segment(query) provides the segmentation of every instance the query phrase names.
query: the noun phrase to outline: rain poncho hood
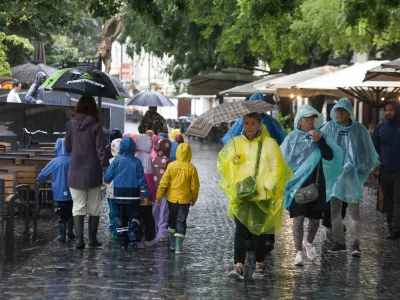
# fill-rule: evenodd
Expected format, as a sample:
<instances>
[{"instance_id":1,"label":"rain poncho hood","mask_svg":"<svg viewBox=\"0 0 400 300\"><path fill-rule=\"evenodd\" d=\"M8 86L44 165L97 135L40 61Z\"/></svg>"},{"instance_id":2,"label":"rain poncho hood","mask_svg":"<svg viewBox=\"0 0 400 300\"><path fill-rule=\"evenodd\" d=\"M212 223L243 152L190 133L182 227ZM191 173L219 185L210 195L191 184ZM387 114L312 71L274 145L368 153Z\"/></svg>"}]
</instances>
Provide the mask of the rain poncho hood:
<instances>
[{"instance_id":1,"label":"rain poncho hood","mask_svg":"<svg viewBox=\"0 0 400 300\"><path fill-rule=\"evenodd\" d=\"M285 188L285 209L289 209L296 191L302 187L305 182L316 168L322 157L321 152L316 143L312 140L308 138L309 133L302 131L299 127L300 118L316 115L314 126L315 131L323 124L323 115L309 105L302 105L298 111L295 118L295 130L290 133L285 139L280 148L285 159L295 173L295 178L288 182ZM324 173L326 184L326 199L329 200L331 196L333 186L341 172L343 155L341 148L328 139L326 139L327 144L330 146L333 152L333 159L329 161L322 159Z\"/></svg>"},{"instance_id":2,"label":"rain poncho hood","mask_svg":"<svg viewBox=\"0 0 400 300\"><path fill-rule=\"evenodd\" d=\"M187 144L183 143L179 145L176 152L176 160L180 162L190 162L192 158L192 152L191 147Z\"/></svg>"},{"instance_id":3,"label":"rain poncho hood","mask_svg":"<svg viewBox=\"0 0 400 300\"><path fill-rule=\"evenodd\" d=\"M257 235L264 234L272 234L277 232L281 227L282 219L284 190L286 183L293 178L293 173L285 161L278 145L267 133L264 125L262 125L262 134L253 140L249 140L243 135L238 136L230 140L226 146L219 152L218 158L217 169L222 175L219 187L224 190L229 200L228 216L232 218L236 218L249 229L250 232ZM237 197L235 187L238 182L242 181L255 173L259 142L262 142L262 149L257 180L257 189L258 195L250 199L242 200ZM233 159L237 154L240 158L238 162Z\"/></svg>"},{"instance_id":4,"label":"rain poncho hood","mask_svg":"<svg viewBox=\"0 0 400 300\"><path fill-rule=\"evenodd\" d=\"M161 138L157 135L153 135L152 138L153 145L152 147L151 156L152 158L156 157L157 154L155 148L155 144L158 139L159 139Z\"/></svg>"},{"instance_id":5,"label":"rain poncho hood","mask_svg":"<svg viewBox=\"0 0 400 300\"><path fill-rule=\"evenodd\" d=\"M122 134L119 129L116 128L111 130L110 129L109 136L110 143L116 139L122 138L123 137Z\"/></svg>"},{"instance_id":6,"label":"rain poncho hood","mask_svg":"<svg viewBox=\"0 0 400 300\"><path fill-rule=\"evenodd\" d=\"M180 134L176 134L174 140L176 142L179 144L184 143L184 139L182 135Z\"/></svg>"},{"instance_id":7,"label":"rain poncho hood","mask_svg":"<svg viewBox=\"0 0 400 300\"><path fill-rule=\"evenodd\" d=\"M174 129L172 130L170 135L172 140L174 141L175 140L175 136L178 134L182 134L181 133L180 129Z\"/></svg>"},{"instance_id":8,"label":"rain poncho hood","mask_svg":"<svg viewBox=\"0 0 400 300\"><path fill-rule=\"evenodd\" d=\"M159 138L154 144L154 150L156 151L157 155L157 156L164 157L170 157L171 147L171 142L169 139L163 138Z\"/></svg>"},{"instance_id":9,"label":"rain poncho hood","mask_svg":"<svg viewBox=\"0 0 400 300\"><path fill-rule=\"evenodd\" d=\"M267 113L263 113L263 118L261 123L265 125L270 136L277 141L278 145L282 143L286 136L284 131L280 123ZM226 145L230 139L234 137L242 134L243 130L243 118L239 118L229 130L226 134L222 139L223 144ZM256 93L251 96L249 100L260 100L264 101L264 96L260 93Z\"/></svg>"},{"instance_id":10,"label":"rain poncho hood","mask_svg":"<svg viewBox=\"0 0 400 300\"><path fill-rule=\"evenodd\" d=\"M330 121L321 128L325 138L329 139L341 148L343 152L342 171L333 186L331 196L349 203L361 203L363 196L363 186L371 171L379 164L378 157L373 145L372 140L368 131L364 126L355 120L351 103L348 99L343 98L332 108L331 115L332 121ZM352 122L351 126L344 127L337 124L335 111L338 108L346 109L350 114Z\"/></svg>"},{"instance_id":11,"label":"rain poncho hood","mask_svg":"<svg viewBox=\"0 0 400 300\"><path fill-rule=\"evenodd\" d=\"M41 86L40 79L40 78L47 77L47 75L43 72L38 72L36 76L35 81L31 86L28 91L25 97L25 100L29 103L36 103L37 100L44 100L44 89L40 89L40 84Z\"/></svg>"},{"instance_id":12,"label":"rain poncho hood","mask_svg":"<svg viewBox=\"0 0 400 300\"><path fill-rule=\"evenodd\" d=\"M38 176L37 180L43 182L47 181L52 174L52 186L53 196L54 200L59 201L68 201L72 200L68 183L68 175L70 163L70 153L67 153L65 147L65 138L58 138L54 150L58 156L51 160L41 172Z\"/></svg>"},{"instance_id":13,"label":"rain poncho hood","mask_svg":"<svg viewBox=\"0 0 400 300\"><path fill-rule=\"evenodd\" d=\"M137 151L143 151L150 154L152 149L153 141L151 137L145 134L140 134L135 138L135 142L137 147Z\"/></svg>"}]
</instances>

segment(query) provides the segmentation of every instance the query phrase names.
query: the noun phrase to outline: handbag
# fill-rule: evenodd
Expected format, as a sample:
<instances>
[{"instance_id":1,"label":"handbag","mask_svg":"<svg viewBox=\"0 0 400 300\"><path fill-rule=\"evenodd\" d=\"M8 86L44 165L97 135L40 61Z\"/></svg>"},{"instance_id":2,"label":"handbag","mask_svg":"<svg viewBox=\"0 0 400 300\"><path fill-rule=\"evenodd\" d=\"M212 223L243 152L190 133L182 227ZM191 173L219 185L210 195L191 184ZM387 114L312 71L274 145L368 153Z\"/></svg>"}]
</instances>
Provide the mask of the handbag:
<instances>
[{"instance_id":1,"label":"handbag","mask_svg":"<svg viewBox=\"0 0 400 300\"><path fill-rule=\"evenodd\" d=\"M262 150L262 142L261 140L258 144L258 151L256 163L256 168L254 176L250 176L239 182L237 182L235 186L237 197L242 200L248 199L253 197L257 195L258 193L256 188L257 182L257 177L259 168L260 158Z\"/></svg>"},{"instance_id":2,"label":"handbag","mask_svg":"<svg viewBox=\"0 0 400 300\"><path fill-rule=\"evenodd\" d=\"M314 201L318 199L319 197L319 187L318 180L319 182L320 163L318 163L316 179L315 183L313 183L307 186L296 191L294 195L294 200L295 200L297 204L306 204Z\"/></svg>"}]
</instances>

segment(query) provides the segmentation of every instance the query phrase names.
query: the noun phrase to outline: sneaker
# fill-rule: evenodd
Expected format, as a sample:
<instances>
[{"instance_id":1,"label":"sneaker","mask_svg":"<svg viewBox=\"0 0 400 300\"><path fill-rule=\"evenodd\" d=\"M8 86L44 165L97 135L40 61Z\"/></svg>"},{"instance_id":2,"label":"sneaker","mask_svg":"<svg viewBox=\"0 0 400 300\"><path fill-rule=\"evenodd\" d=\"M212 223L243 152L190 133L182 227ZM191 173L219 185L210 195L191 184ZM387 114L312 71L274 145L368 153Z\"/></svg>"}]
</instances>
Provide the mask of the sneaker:
<instances>
[{"instance_id":1,"label":"sneaker","mask_svg":"<svg viewBox=\"0 0 400 300\"><path fill-rule=\"evenodd\" d=\"M252 275L252 278L255 279L263 279L264 277L264 266L259 264L256 264L256 268Z\"/></svg>"},{"instance_id":2,"label":"sneaker","mask_svg":"<svg viewBox=\"0 0 400 300\"><path fill-rule=\"evenodd\" d=\"M229 278L236 279L244 280L242 279L244 279L243 272L243 268L235 266L233 270L229 273Z\"/></svg>"},{"instance_id":3,"label":"sneaker","mask_svg":"<svg viewBox=\"0 0 400 300\"><path fill-rule=\"evenodd\" d=\"M155 245L159 242L157 238L155 238L151 241L146 241L145 244L146 247L151 247Z\"/></svg>"},{"instance_id":4,"label":"sneaker","mask_svg":"<svg viewBox=\"0 0 400 300\"><path fill-rule=\"evenodd\" d=\"M303 257L303 253L302 251L298 251L295 258L294 263L295 266L303 266L304 264Z\"/></svg>"},{"instance_id":5,"label":"sneaker","mask_svg":"<svg viewBox=\"0 0 400 300\"><path fill-rule=\"evenodd\" d=\"M303 244L306 250L306 253L309 259L313 261L314 260L315 260L317 255L316 254L315 248L314 245L309 243L305 240L304 239Z\"/></svg>"},{"instance_id":6,"label":"sneaker","mask_svg":"<svg viewBox=\"0 0 400 300\"><path fill-rule=\"evenodd\" d=\"M341 244L337 242L334 245L328 249L328 252L333 253L347 252L346 251L346 246L345 244Z\"/></svg>"},{"instance_id":7,"label":"sneaker","mask_svg":"<svg viewBox=\"0 0 400 300\"><path fill-rule=\"evenodd\" d=\"M359 243L360 242L356 241L352 244L352 253L351 253L353 257L359 257L361 256L361 252L360 248Z\"/></svg>"}]
</instances>

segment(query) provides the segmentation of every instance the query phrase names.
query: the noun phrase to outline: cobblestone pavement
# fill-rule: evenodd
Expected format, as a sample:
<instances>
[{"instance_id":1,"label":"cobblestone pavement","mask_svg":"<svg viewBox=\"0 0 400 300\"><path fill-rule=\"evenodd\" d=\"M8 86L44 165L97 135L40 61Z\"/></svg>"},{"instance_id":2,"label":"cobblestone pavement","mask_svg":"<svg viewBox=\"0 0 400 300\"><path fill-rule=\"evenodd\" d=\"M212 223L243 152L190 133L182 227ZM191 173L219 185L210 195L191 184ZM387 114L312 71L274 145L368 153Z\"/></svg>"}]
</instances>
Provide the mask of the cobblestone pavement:
<instances>
[{"instance_id":1,"label":"cobblestone pavement","mask_svg":"<svg viewBox=\"0 0 400 300\"><path fill-rule=\"evenodd\" d=\"M227 200L217 186L219 176L216 172L216 157L220 146L194 142L193 147L194 157L193 162L198 169L202 185L198 203L191 210L188 221L188 234L184 244L186 252L178 257L169 252L166 244L132 253L121 253L116 241L110 241L108 230L108 208L105 200L102 204L101 228L99 235L103 243L102 249L86 249L78 252L71 244L61 245L55 240L13 273L0 282L0 299L355 299L399 299L395 295L400 292L400 255L399 242L391 242L384 239L384 216L375 210L374 197L367 195L362 208L363 227L361 259L352 258L349 254L333 255L326 253L326 247L323 242L325 232L321 227L316 239L318 258L314 264L310 262L300 269L293 266L294 248L291 232L291 221L285 212L283 228L277 236L276 249L266 259L266 272L264 280L254 281L250 277L254 268L254 257L252 253L248 255L245 280L239 283L226 278L233 265L233 222L226 217Z\"/></svg>"}]
</instances>

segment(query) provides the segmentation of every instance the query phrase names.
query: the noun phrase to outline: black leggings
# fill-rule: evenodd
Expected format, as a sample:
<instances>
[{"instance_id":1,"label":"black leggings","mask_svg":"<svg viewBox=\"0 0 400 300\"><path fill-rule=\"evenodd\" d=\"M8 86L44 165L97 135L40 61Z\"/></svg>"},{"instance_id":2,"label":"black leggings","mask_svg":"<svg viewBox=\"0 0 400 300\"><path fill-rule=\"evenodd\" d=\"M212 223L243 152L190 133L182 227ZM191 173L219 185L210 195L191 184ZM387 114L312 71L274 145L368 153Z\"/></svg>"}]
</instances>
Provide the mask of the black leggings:
<instances>
[{"instance_id":1,"label":"black leggings","mask_svg":"<svg viewBox=\"0 0 400 300\"><path fill-rule=\"evenodd\" d=\"M235 217L235 222L236 226L234 244L234 260L235 264L238 263L245 263L246 253L246 240L249 233L248 228L244 225L237 219ZM252 235L254 245L256 262L264 262L266 251L265 247L268 234L263 234L261 235Z\"/></svg>"}]
</instances>

